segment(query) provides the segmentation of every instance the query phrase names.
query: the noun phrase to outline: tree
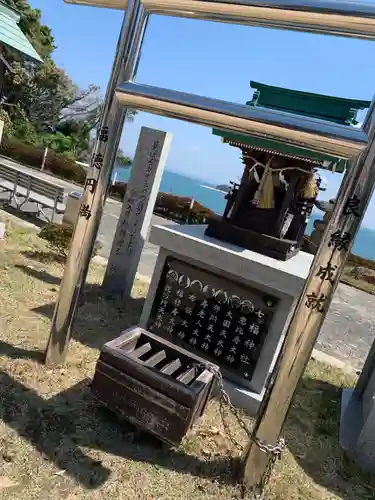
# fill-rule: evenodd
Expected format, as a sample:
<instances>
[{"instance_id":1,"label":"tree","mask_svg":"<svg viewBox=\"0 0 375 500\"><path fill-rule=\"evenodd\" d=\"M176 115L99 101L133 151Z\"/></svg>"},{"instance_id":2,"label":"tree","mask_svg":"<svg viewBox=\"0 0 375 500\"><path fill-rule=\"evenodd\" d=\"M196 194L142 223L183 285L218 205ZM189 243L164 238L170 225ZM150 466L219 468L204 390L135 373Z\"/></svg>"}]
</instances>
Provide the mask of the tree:
<instances>
[{"instance_id":1,"label":"tree","mask_svg":"<svg viewBox=\"0 0 375 500\"><path fill-rule=\"evenodd\" d=\"M62 135L70 140L70 145L68 149L64 149L68 143L64 141L60 142L56 143L56 138L51 146L55 151L64 153L66 157L68 152L72 152L75 159L83 161L89 161L92 147L92 123L89 121L81 119L82 120L67 120L59 123L56 128L57 133L55 135L58 139L60 141L59 137ZM53 146L53 144L59 144L58 148Z\"/></svg>"},{"instance_id":2,"label":"tree","mask_svg":"<svg viewBox=\"0 0 375 500\"><path fill-rule=\"evenodd\" d=\"M32 145L48 147L67 156L85 161L90 157L93 140L93 133L99 122L103 103L99 93L99 87L94 84L83 90L73 83L63 69L57 67L52 58L55 47L53 35L49 27L41 24L41 11L30 7L27 0L2 0L8 6L17 10L21 16L19 26L43 59L43 63L25 61L21 54L9 48L4 48L4 54L13 71L6 73L3 95L5 96L0 107L0 114L5 123L4 134L13 137ZM124 165L128 165L130 161L122 152L118 161ZM126 121L133 121L136 111L128 111ZM55 129L56 133L47 132L48 127Z\"/></svg>"},{"instance_id":3,"label":"tree","mask_svg":"<svg viewBox=\"0 0 375 500\"><path fill-rule=\"evenodd\" d=\"M6 59L12 67L12 72L7 73L5 86L6 104L13 107L16 105L23 111L26 118L33 122L37 129L42 128L45 122L54 123L62 119L62 112L65 108L69 108L69 114L80 113L92 110L99 102L98 87L91 84L87 90L82 91L72 82L63 69L57 68L51 57L55 47L54 40L50 27L41 24L41 10L31 8L26 0L2 0L8 6L17 10L21 16L19 26L43 60L43 64L32 61L25 61L22 54L10 48L4 47ZM19 112L8 109L9 114L15 113L19 116Z\"/></svg>"},{"instance_id":4,"label":"tree","mask_svg":"<svg viewBox=\"0 0 375 500\"><path fill-rule=\"evenodd\" d=\"M2 0L3 3L19 12L21 16L19 26L30 42L38 53L43 59L50 56L55 48L53 35L50 28L45 25L41 25L41 10L31 8L27 0ZM12 53L13 57L21 59L23 56Z\"/></svg>"},{"instance_id":5,"label":"tree","mask_svg":"<svg viewBox=\"0 0 375 500\"><path fill-rule=\"evenodd\" d=\"M132 160L124 154L124 153L121 148L119 148L117 153L116 160L116 164L119 166L126 167L131 165L132 164Z\"/></svg>"},{"instance_id":6,"label":"tree","mask_svg":"<svg viewBox=\"0 0 375 500\"><path fill-rule=\"evenodd\" d=\"M92 112L96 115L100 101L97 86L91 85L85 90L80 90L70 79L62 69L56 67L55 63L50 59L46 59L43 65L27 67L15 60L12 65L13 71L11 76L12 80L8 88L6 105L10 108L17 106L18 110L9 109L8 112L12 115L19 113L19 109L23 110L25 116L35 127L37 131L43 130L48 124L55 125L64 119L80 116L84 117Z\"/></svg>"}]
</instances>

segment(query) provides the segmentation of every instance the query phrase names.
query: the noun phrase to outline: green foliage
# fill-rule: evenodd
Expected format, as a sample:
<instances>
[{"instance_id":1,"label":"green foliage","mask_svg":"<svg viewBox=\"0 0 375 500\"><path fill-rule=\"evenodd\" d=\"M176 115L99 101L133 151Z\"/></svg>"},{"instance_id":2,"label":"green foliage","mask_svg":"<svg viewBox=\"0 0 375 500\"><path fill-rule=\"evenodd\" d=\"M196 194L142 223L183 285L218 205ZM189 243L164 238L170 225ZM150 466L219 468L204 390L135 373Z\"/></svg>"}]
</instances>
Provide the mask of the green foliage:
<instances>
[{"instance_id":1,"label":"green foliage","mask_svg":"<svg viewBox=\"0 0 375 500\"><path fill-rule=\"evenodd\" d=\"M55 137L59 137L58 141L53 148L56 152L63 153L66 157L68 152L73 153L75 159L85 161L89 161L92 140L91 136L92 124L89 120L66 120L57 125ZM69 143L63 140L63 136L68 139Z\"/></svg>"},{"instance_id":2,"label":"green foliage","mask_svg":"<svg viewBox=\"0 0 375 500\"><path fill-rule=\"evenodd\" d=\"M46 241L47 241L48 246L57 256L63 260L67 258L74 229L72 225L53 223L47 223L42 229L39 233L38 236ZM101 245L97 241L94 247L93 255L97 254L99 250Z\"/></svg>"},{"instance_id":3,"label":"green foliage","mask_svg":"<svg viewBox=\"0 0 375 500\"><path fill-rule=\"evenodd\" d=\"M12 121L12 128L11 132L10 137L14 137L26 144L33 145L38 143L38 135L34 127L27 119L17 118Z\"/></svg>"},{"instance_id":4,"label":"green foliage","mask_svg":"<svg viewBox=\"0 0 375 500\"><path fill-rule=\"evenodd\" d=\"M64 71L56 67L52 60L48 59L40 66L36 65L26 66L17 61L13 62L12 67L11 82L7 82L5 92L7 96L6 108L12 121L25 123L25 129L34 131L33 143L38 146L38 137L43 137L46 133L46 127L51 126L59 130L65 135L69 135L64 129L65 120L69 123L75 139L71 144L73 152L79 144L81 150L87 150L89 146L90 133L98 119L99 99L97 95L98 87L91 86L86 90L80 90L73 84ZM13 133L15 138L24 140L24 134L17 129ZM60 142L52 141L52 148ZM57 148L57 152L65 151L66 145L62 151Z\"/></svg>"},{"instance_id":5,"label":"green foliage","mask_svg":"<svg viewBox=\"0 0 375 500\"><path fill-rule=\"evenodd\" d=\"M154 213L162 216L168 219L173 220L182 224L206 224L213 215L213 212L208 208L196 201L192 204L192 199L188 197L182 197L166 193L159 192L156 201L154 209ZM122 200L126 193L127 183L121 182L116 182L110 189L109 194L113 197Z\"/></svg>"},{"instance_id":6,"label":"green foliage","mask_svg":"<svg viewBox=\"0 0 375 500\"><path fill-rule=\"evenodd\" d=\"M51 149L72 159L88 158L90 151L90 133L98 122L101 105L99 94L99 87L91 85L85 90L79 89L71 80L63 69L57 67L51 57L55 48L54 41L50 28L41 24L41 12L36 9L32 9L26 0L4 0L8 6L17 10L21 16L19 25L43 60L42 64L25 60L22 54L10 48L4 48L4 56L12 68L12 72L6 73L3 93L7 99L3 108L12 126L6 126L4 132L6 136L17 139L28 144L43 147L47 146ZM50 137L46 132L46 127L51 126L58 129L62 121L71 123L77 122L76 133L67 134L63 131L55 138ZM64 137L71 135L71 139Z\"/></svg>"},{"instance_id":7,"label":"green foliage","mask_svg":"<svg viewBox=\"0 0 375 500\"><path fill-rule=\"evenodd\" d=\"M49 223L44 226L38 235L41 238L47 241L49 248L61 258L66 259L68 253L73 232L73 227L69 225L53 223Z\"/></svg>"},{"instance_id":8,"label":"green foliage","mask_svg":"<svg viewBox=\"0 0 375 500\"><path fill-rule=\"evenodd\" d=\"M59 132L55 134L46 134L41 137L41 144L43 147L47 147L51 149L57 153L61 154L70 159L74 161L76 157L76 150L77 142L75 136L66 136Z\"/></svg>"},{"instance_id":9,"label":"green foliage","mask_svg":"<svg viewBox=\"0 0 375 500\"><path fill-rule=\"evenodd\" d=\"M47 146L49 150L45 168L61 177L82 183L82 168L74 164L75 160L89 162L93 144L93 132L99 122L102 105L98 87L90 84L87 89L80 89L71 80L64 70L57 67L51 57L55 48L53 35L49 27L41 24L41 11L31 8L27 0L2 0L8 6L17 10L21 16L19 25L43 60L43 64L25 60L21 53L9 48L3 47L3 54L12 68L12 72L6 72L3 92L6 99L0 110L0 118L4 120L4 137L12 143L1 149L3 154L7 154L3 149L7 149L12 153L11 157L28 165L40 168L41 162L40 157ZM131 161L120 149L118 161L121 165L130 165ZM136 111L129 111L126 120L132 121ZM21 148L18 152L13 148L17 145ZM25 146L35 146L33 151Z\"/></svg>"},{"instance_id":10,"label":"green foliage","mask_svg":"<svg viewBox=\"0 0 375 500\"><path fill-rule=\"evenodd\" d=\"M116 160L116 164L120 166L129 166L132 164L132 160L124 154L124 153L119 147L117 154Z\"/></svg>"},{"instance_id":11,"label":"green foliage","mask_svg":"<svg viewBox=\"0 0 375 500\"><path fill-rule=\"evenodd\" d=\"M9 116L9 115L5 109L0 108L0 121L1 119L4 123L3 135L7 136L12 136L13 134L13 124Z\"/></svg>"},{"instance_id":12,"label":"green foliage","mask_svg":"<svg viewBox=\"0 0 375 500\"><path fill-rule=\"evenodd\" d=\"M15 139L4 137L0 145L0 154L7 156L21 163L37 169L39 170L42 164L44 152L44 148L37 148L31 145L26 144ZM59 177L73 181L79 184L83 184L86 177L86 173L85 169L68 158L69 153L62 155L50 151L47 156L45 166L45 170L50 172Z\"/></svg>"},{"instance_id":13,"label":"green foliage","mask_svg":"<svg viewBox=\"0 0 375 500\"><path fill-rule=\"evenodd\" d=\"M3 3L19 12L21 15L19 26L22 31L33 45L35 49L42 58L50 56L55 48L53 36L49 27L41 24L41 10L31 8L27 0L2 0Z\"/></svg>"},{"instance_id":14,"label":"green foliage","mask_svg":"<svg viewBox=\"0 0 375 500\"><path fill-rule=\"evenodd\" d=\"M25 66L24 62L13 61L12 66L12 73L8 75L6 84L5 93L8 97L7 102L9 106L9 110L15 118L21 114L23 118L31 122L39 132L43 132L46 125L57 123L60 119L62 110L74 100L77 90L63 70L57 68L51 59L46 59L42 65L35 64Z\"/></svg>"}]
</instances>

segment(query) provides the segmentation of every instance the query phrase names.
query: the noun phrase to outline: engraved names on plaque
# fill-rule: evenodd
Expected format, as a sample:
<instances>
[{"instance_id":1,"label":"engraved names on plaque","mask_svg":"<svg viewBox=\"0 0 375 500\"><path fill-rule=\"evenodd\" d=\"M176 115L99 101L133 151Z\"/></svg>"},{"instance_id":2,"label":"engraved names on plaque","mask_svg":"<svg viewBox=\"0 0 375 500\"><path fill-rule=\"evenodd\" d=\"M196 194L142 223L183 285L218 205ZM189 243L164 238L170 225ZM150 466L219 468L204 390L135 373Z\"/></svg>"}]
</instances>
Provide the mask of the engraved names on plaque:
<instances>
[{"instance_id":1,"label":"engraved names on plaque","mask_svg":"<svg viewBox=\"0 0 375 500\"><path fill-rule=\"evenodd\" d=\"M151 314L147 326L148 330L164 338L173 338L173 342L197 353L209 360L218 364L225 371L227 376L245 384L250 381L279 300L263 292L238 283L170 257L166 259L152 307Z\"/></svg>"}]
</instances>

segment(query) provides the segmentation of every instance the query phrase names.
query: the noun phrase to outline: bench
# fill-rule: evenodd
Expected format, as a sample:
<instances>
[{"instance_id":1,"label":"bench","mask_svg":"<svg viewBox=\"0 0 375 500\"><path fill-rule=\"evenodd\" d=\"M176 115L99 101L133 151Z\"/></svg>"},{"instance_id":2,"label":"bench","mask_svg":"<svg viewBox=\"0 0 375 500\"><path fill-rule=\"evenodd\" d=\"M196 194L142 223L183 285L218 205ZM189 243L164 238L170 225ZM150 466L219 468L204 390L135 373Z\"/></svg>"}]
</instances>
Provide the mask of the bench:
<instances>
[{"instance_id":1,"label":"bench","mask_svg":"<svg viewBox=\"0 0 375 500\"><path fill-rule=\"evenodd\" d=\"M10 194L8 203L14 202L20 211L25 203L35 203L37 207L37 217L43 216L48 222L53 222L56 214L61 214L65 212L64 193L64 188L33 175L18 169L0 164L0 192L5 192ZM52 209L52 214L50 218L44 212L45 208Z\"/></svg>"}]
</instances>

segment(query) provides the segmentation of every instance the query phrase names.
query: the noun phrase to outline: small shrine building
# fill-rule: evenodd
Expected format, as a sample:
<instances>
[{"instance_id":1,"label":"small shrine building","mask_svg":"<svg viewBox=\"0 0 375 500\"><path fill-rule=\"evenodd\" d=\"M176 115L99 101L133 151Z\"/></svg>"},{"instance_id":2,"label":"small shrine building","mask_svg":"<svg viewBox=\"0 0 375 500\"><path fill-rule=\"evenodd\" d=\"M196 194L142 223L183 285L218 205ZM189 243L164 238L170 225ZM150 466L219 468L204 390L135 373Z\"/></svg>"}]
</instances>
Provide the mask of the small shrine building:
<instances>
[{"instance_id":1,"label":"small shrine building","mask_svg":"<svg viewBox=\"0 0 375 500\"><path fill-rule=\"evenodd\" d=\"M222 217L214 217L210 222L206 231L208 235L278 259L285 260L296 254L301 246L308 218L315 203L321 181L319 169L342 173L347 167L348 162L344 159L272 140L213 129L213 134L221 137L223 142L240 149L245 167L240 184L235 184L227 197L227 204ZM254 90L253 99L245 104L250 106L270 109L323 120L349 126L358 126L357 113L369 107L371 101L342 98L282 88L251 81L249 86Z\"/></svg>"}]
</instances>

